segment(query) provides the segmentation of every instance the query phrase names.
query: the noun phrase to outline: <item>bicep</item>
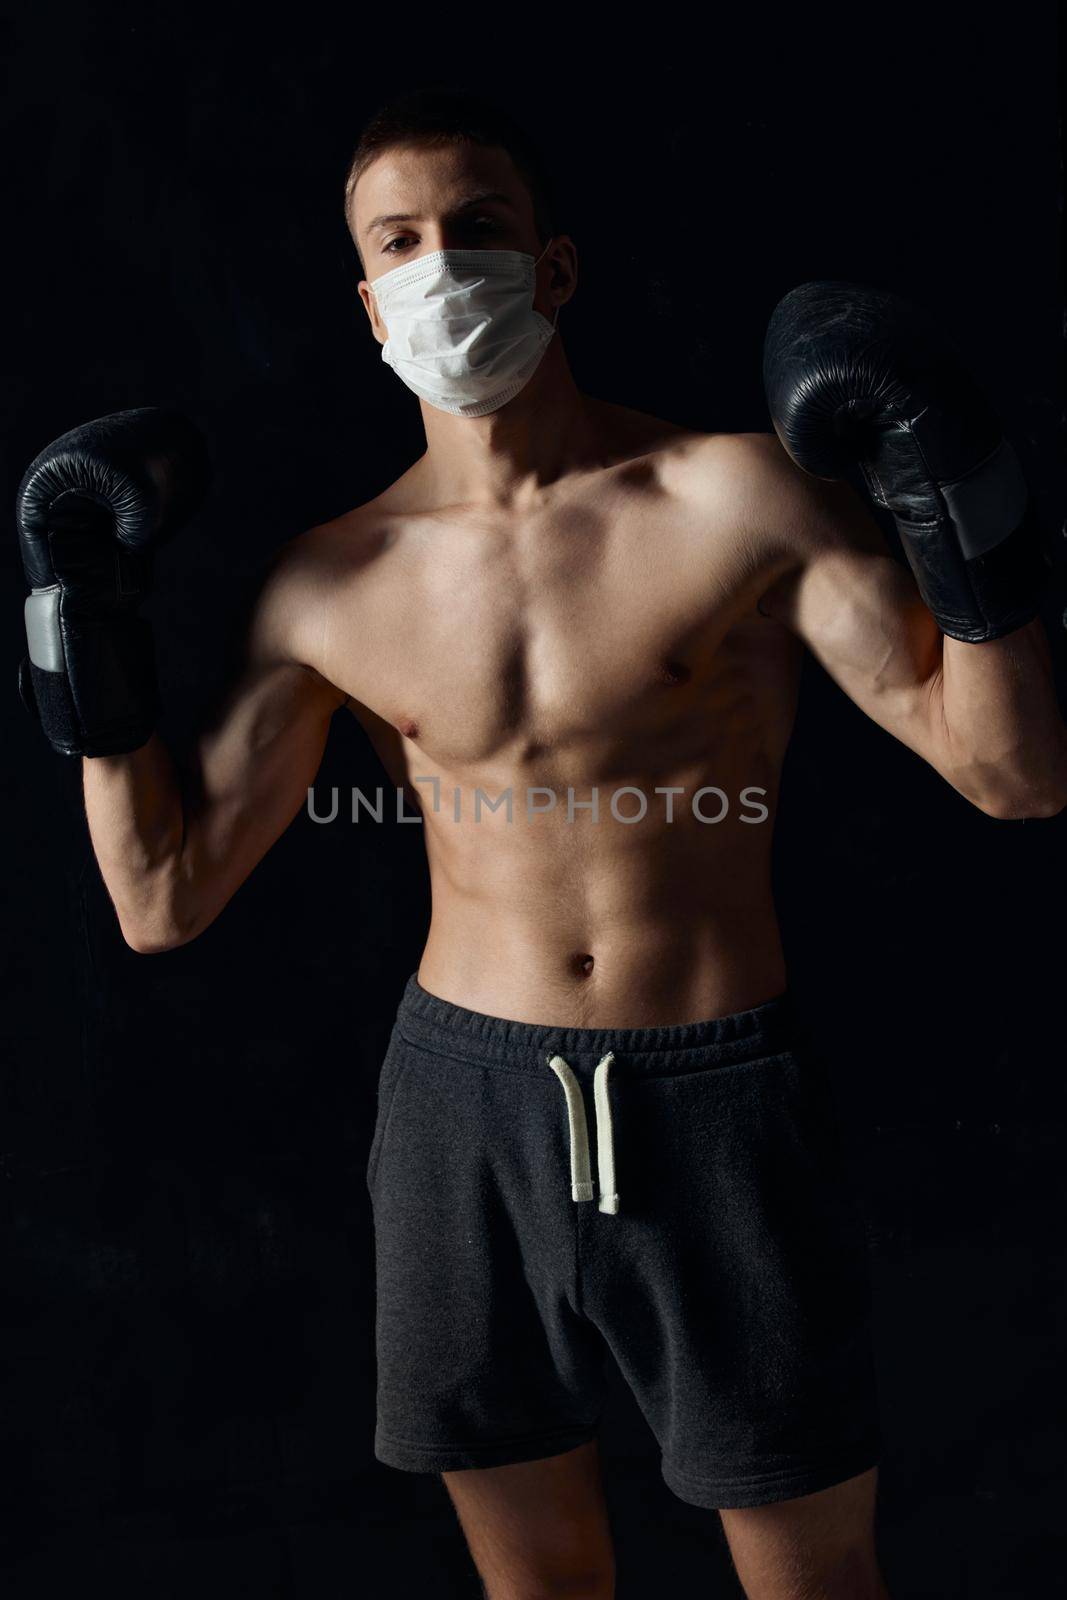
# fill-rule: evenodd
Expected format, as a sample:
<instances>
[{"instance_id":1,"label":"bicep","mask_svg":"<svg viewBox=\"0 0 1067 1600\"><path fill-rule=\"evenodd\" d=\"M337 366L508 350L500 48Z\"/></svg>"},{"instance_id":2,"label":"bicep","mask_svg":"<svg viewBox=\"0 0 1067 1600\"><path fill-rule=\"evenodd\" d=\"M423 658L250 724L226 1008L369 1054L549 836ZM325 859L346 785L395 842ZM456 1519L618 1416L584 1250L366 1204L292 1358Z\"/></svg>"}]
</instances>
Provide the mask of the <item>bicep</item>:
<instances>
[{"instance_id":1,"label":"bicep","mask_svg":"<svg viewBox=\"0 0 1067 1600\"><path fill-rule=\"evenodd\" d=\"M197 899L208 922L227 901L297 814L321 762L333 712L343 700L333 688L299 666L282 664L271 668L247 668L232 687L211 728L201 735L185 793L185 835L182 854L182 872L200 887Z\"/></svg>"},{"instance_id":2,"label":"bicep","mask_svg":"<svg viewBox=\"0 0 1067 1600\"><path fill-rule=\"evenodd\" d=\"M182 872L197 885L203 920L209 922L298 813L321 763L333 713L345 703L346 696L300 656L310 654L301 635L312 602L284 572L271 577L252 612L238 666L212 720L200 736L186 782Z\"/></svg>"},{"instance_id":3,"label":"bicep","mask_svg":"<svg viewBox=\"0 0 1067 1600\"><path fill-rule=\"evenodd\" d=\"M873 518L851 486L806 479L797 493L795 561L761 598L761 609L794 631L841 689L872 720L932 764L937 765L943 742L940 709L942 645L940 630L920 598L910 573L890 555Z\"/></svg>"}]
</instances>

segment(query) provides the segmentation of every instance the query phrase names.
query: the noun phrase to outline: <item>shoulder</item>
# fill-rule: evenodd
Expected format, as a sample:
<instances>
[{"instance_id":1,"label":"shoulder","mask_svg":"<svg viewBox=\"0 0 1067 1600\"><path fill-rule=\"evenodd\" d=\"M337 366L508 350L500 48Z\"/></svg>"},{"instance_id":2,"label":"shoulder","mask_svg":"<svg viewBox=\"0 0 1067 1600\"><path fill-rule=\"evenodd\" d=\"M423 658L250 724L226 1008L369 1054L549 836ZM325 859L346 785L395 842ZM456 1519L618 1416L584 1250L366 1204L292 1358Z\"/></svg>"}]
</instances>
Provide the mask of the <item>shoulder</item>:
<instances>
[{"instance_id":1,"label":"shoulder","mask_svg":"<svg viewBox=\"0 0 1067 1600\"><path fill-rule=\"evenodd\" d=\"M382 518L372 515L372 502L300 532L281 545L263 562L252 605L249 632L250 657L262 663L315 664L331 602L343 580L370 565L387 540Z\"/></svg>"},{"instance_id":2,"label":"shoulder","mask_svg":"<svg viewBox=\"0 0 1067 1600\"><path fill-rule=\"evenodd\" d=\"M760 594L756 605L764 617L789 622L800 586L812 575L854 569L857 560L874 555L885 558L885 543L868 507L848 482L819 479L797 467L774 432L693 435L670 464L680 496L710 527L732 529L744 550Z\"/></svg>"},{"instance_id":3,"label":"shoulder","mask_svg":"<svg viewBox=\"0 0 1067 1600\"><path fill-rule=\"evenodd\" d=\"M717 491L750 501L753 490L788 491L792 481L803 476L792 462L775 434L759 432L733 433L688 433L670 450L670 462L679 483L695 494Z\"/></svg>"},{"instance_id":4,"label":"shoulder","mask_svg":"<svg viewBox=\"0 0 1067 1600\"><path fill-rule=\"evenodd\" d=\"M686 465L692 493L713 497L717 506L726 505L749 532L761 538L787 565L791 558L802 563L823 551L852 543L869 534L873 525L864 504L849 483L818 478L796 466L774 431L701 436L704 442L694 449Z\"/></svg>"},{"instance_id":5,"label":"shoulder","mask_svg":"<svg viewBox=\"0 0 1067 1600\"><path fill-rule=\"evenodd\" d=\"M661 440L657 455L658 472L665 488L687 499L721 504L730 499L740 502L751 499L753 487L765 486L793 466L774 434L710 432L678 430Z\"/></svg>"}]
</instances>

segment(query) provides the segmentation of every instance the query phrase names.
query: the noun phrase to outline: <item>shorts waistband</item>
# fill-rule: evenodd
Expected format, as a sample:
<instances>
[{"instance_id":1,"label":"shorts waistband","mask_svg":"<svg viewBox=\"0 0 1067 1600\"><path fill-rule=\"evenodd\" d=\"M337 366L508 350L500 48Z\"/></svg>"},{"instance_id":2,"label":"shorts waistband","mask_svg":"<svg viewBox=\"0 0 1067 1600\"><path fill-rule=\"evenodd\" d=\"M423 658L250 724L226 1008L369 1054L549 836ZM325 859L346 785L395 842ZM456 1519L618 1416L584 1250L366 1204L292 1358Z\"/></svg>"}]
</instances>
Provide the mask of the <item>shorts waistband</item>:
<instances>
[{"instance_id":1,"label":"shorts waistband","mask_svg":"<svg viewBox=\"0 0 1067 1600\"><path fill-rule=\"evenodd\" d=\"M748 1061L792 1050L796 1042L797 1024L791 993L787 990L750 1009L715 1018L676 1024L634 1028L557 1027L522 1022L477 1012L429 993L413 974L408 978L397 1013L396 1028L407 1041L462 1060L520 1071L542 1073L547 1058L562 1055L578 1074L589 1074L608 1051L624 1076L681 1074L714 1066Z\"/></svg>"}]
</instances>

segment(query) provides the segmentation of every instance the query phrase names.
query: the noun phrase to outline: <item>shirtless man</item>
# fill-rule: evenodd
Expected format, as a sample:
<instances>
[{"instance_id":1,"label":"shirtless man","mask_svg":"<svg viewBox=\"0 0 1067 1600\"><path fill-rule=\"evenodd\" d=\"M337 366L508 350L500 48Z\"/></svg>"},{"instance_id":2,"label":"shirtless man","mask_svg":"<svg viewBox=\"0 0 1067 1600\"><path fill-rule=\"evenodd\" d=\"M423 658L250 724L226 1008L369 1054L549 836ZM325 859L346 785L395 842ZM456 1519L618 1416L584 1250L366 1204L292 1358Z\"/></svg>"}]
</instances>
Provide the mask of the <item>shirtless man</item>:
<instances>
[{"instance_id":1,"label":"shirtless man","mask_svg":"<svg viewBox=\"0 0 1067 1600\"><path fill-rule=\"evenodd\" d=\"M441 1472L490 1600L612 1596L615 1563L594 1438L610 1348L662 1445L665 1480L684 1501L718 1510L749 1600L885 1597L873 1540L878 1443L862 1252L819 1057L796 1033L769 881L773 818L805 644L860 708L991 818L1048 817L1067 799L1067 749L1038 620L980 642L946 636L854 491L799 470L773 433L701 435L579 391L555 324L576 289L576 246L555 231L530 153L502 116L441 96L401 102L371 123L353 161L346 216L366 274L358 289L375 337L420 404L428 448L383 494L288 544L258 598L244 669L183 782L156 732L143 641L114 647L103 735L47 730L57 748L81 754L91 839L126 942L139 952L170 951L208 927L307 799L335 711L357 716L396 786L422 806L432 885L432 923L383 1065L368 1175L377 1235L378 1459L405 1470ZM166 507L195 450L174 439L154 456L151 481ZM464 353L459 286L470 288L496 341ZM48 694L47 617L29 624L37 700ZM63 577L27 562L39 609ZM133 438L114 481L137 477L129 458L153 449ZM112 465L123 453L106 429L92 447ZM29 490L22 497L24 540L38 538ZM92 676L68 634L67 670ZM436 252L505 252L495 264Z\"/></svg>"}]
</instances>

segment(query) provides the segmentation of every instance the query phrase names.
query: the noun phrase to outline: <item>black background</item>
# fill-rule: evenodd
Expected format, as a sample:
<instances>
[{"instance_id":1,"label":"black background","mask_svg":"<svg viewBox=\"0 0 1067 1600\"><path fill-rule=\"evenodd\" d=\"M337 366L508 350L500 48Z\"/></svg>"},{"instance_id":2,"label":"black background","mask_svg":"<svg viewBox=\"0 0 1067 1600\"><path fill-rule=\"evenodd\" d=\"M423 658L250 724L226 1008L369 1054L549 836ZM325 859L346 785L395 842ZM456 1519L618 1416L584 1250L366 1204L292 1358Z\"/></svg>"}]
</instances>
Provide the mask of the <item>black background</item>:
<instances>
[{"instance_id":1,"label":"black background","mask_svg":"<svg viewBox=\"0 0 1067 1600\"><path fill-rule=\"evenodd\" d=\"M89 417L148 402L183 407L208 431L218 470L209 506L160 559L156 621L170 739L181 748L216 694L234 621L264 558L289 536L377 493L422 449L417 403L382 364L354 292L360 273L341 215L343 168L364 119L390 94L441 76L495 93L534 130L558 171L582 279L560 327L581 388L705 429L767 428L758 372L763 325L781 293L810 276L857 278L908 293L934 308L994 398L1032 479L1050 546L1061 527L1061 191L1054 7L782 13L761 8L742 22L678 7L578 39L581 15L458 8L258 11L44 7L3 19L6 321L1 402L5 494L46 441ZM53 755L16 702L23 583L12 536L2 568L11 688L1 700L6 840L2 1124L3 1555L7 1594L55 1596L98 1579L114 1594L342 1597L389 1563L392 1592L477 1596L479 1587L440 1479L399 1473L373 1461L373 1241L364 1179L378 1066L404 980L417 963L429 905L418 827L317 825L302 813L209 931L177 952L140 958L122 943L85 834L77 763ZM886 1448L881 1471L880 1545L894 1597L1038 1597L1061 1571L1063 1215L1062 916L1066 822L989 820L869 721L809 664L776 837L776 879L792 983L822 1019L869 1225ZM716 1516L675 1500L660 1482L655 1443L619 1378L601 1443L625 1600L652 1590L736 1594ZM337 717L316 789L383 781L358 725ZM1060 582L1045 611L1063 686Z\"/></svg>"}]
</instances>

